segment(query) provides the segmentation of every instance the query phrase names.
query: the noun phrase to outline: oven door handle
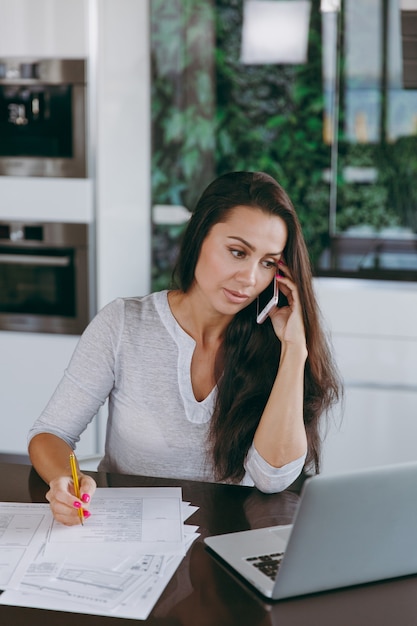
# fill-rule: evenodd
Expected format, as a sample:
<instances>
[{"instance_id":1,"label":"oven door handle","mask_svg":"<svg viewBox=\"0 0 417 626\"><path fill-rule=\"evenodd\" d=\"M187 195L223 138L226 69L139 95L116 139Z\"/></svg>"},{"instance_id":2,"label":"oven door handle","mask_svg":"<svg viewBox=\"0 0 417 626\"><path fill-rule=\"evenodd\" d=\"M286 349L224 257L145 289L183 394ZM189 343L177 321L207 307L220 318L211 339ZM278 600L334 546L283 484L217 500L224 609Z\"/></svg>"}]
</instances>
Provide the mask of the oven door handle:
<instances>
[{"instance_id":1,"label":"oven door handle","mask_svg":"<svg viewBox=\"0 0 417 626\"><path fill-rule=\"evenodd\" d=\"M11 254L0 254L0 264L32 265L56 267L68 267L71 262L71 258L68 256L59 256L37 255Z\"/></svg>"}]
</instances>

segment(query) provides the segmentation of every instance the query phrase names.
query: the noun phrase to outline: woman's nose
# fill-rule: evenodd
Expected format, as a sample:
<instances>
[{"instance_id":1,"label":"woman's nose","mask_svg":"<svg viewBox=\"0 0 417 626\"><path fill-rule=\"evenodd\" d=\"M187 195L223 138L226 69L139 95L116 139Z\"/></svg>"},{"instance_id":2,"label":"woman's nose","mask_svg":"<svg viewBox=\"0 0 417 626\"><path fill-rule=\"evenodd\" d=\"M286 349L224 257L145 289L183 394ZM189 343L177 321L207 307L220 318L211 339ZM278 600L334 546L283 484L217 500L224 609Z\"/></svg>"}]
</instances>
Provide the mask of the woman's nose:
<instances>
[{"instance_id":1,"label":"woman's nose","mask_svg":"<svg viewBox=\"0 0 417 626\"><path fill-rule=\"evenodd\" d=\"M248 286L252 286L256 284L256 266L249 265L244 268L241 268L239 272L237 277L239 281L243 284Z\"/></svg>"}]
</instances>

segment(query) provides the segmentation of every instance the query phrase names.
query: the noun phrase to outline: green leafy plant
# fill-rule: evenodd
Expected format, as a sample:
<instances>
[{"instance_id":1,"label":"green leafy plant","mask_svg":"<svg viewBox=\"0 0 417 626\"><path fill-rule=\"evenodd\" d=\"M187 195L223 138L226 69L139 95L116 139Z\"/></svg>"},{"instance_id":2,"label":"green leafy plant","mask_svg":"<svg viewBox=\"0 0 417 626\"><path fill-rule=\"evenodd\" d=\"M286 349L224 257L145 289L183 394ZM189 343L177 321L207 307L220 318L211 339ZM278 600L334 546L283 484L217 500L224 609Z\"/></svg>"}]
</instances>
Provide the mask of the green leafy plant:
<instances>
[{"instance_id":1,"label":"green leafy plant","mask_svg":"<svg viewBox=\"0 0 417 626\"><path fill-rule=\"evenodd\" d=\"M192 209L201 191L215 176L234 170L262 170L274 176L288 192L298 213L313 265L317 266L320 257L329 240L330 187L323 174L330 169L331 149L323 140L323 121L324 113L320 0L312 0L307 64L298 66L280 65L244 65L240 59L243 12L243 0L151 0L152 91L152 188L153 204L180 204ZM337 197L337 228L339 233L356 226L367 225L377 230L390 226L401 225L411 227L417 233L417 192L414 184L417 172L417 136L408 137L391 144L362 144L349 142L344 136L345 111L344 92L342 88L339 114L340 124ZM153 289L168 287L183 226L153 225ZM353 184L344 178L345 166L376 168L378 178L370 184ZM341 63L343 79L344 58Z\"/></svg>"}]
</instances>

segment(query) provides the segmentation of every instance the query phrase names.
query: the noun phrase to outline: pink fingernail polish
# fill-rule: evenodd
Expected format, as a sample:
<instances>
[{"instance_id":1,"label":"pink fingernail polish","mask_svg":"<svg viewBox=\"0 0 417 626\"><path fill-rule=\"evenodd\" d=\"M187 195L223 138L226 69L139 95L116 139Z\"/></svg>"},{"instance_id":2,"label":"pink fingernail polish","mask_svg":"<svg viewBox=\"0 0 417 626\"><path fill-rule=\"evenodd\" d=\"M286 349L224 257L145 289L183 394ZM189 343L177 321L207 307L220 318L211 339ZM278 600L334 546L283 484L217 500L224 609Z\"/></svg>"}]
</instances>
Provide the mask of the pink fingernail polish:
<instances>
[{"instance_id":1,"label":"pink fingernail polish","mask_svg":"<svg viewBox=\"0 0 417 626\"><path fill-rule=\"evenodd\" d=\"M88 503L90 501L90 497L89 494L86 493L82 495L81 500L86 503Z\"/></svg>"},{"instance_id":2,"label":"pink fingernail polish","mask_svg":"<svg viewBox=\"0 0 417 626\"><path fill-rule=\"evenodd\" d=\"M77 501L74 501L73 506L76 508L81 508L81 503Z\"/></svg>"},{"instance_id":3,"label":"pink fingernail polish","mask_svg":"<svg viewBox=\"0 0 417 626\"><path fill-rule=\"evenodd\" d=\"M89 518L91 514L88 510L83 510L84 519L85 518Z\"/></svg>"}]
</instances>

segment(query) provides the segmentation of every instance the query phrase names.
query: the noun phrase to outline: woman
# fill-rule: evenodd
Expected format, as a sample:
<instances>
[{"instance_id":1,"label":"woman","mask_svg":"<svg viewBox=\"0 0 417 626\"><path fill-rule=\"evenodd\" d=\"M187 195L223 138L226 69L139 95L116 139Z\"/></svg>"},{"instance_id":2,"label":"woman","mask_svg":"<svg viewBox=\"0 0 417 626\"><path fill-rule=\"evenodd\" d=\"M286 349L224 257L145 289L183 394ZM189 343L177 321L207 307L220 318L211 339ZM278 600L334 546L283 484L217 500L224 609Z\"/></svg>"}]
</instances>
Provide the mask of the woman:
<instances>
[{"instance_id":1,"label":"woman","mask_svg":"<svg viewBox=\"0 0 417 626\"><path fill-rule=\"evenodd\" d=\"M254 485L264 492L281 491L291 484L306 465L319 471L319 418L338 398L339 384L319 319L308 256L295 210L284 190L274 179L264 173L236 172L219 177L204 191L186 229L175 273L178 288L138 298L122 298L107 305L88 326L53 397L30 431L29 453L35 469L51 487L47 496L56 519L65 524L79 523L78 510L83 505L85 518L96 485L92 478L79 472L81 500L75 498L68 459L80 436L106 399L110 399L105 451L99 470ZM276 280L287 301L284 306L274 306L264 324L257 324L257 298Z\"/></svg>"}]
</instances>

